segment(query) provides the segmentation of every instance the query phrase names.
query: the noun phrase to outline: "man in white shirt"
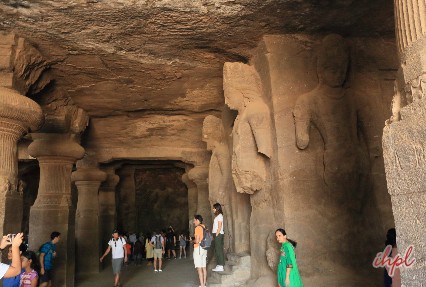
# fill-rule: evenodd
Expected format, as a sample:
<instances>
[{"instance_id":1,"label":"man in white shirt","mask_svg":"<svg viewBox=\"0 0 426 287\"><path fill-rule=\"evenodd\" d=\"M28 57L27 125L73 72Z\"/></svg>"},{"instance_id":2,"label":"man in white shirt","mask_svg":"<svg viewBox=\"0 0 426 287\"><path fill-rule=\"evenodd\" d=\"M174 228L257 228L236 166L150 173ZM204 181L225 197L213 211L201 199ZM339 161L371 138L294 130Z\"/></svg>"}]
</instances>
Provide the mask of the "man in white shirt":
<instances>
[{"instance_id":1,"label":"man in white shirt","mask_svg":"<svg viewBox=\"0 0 426 287\"><path fill-rule=\"evenodd\" d=\"M112 239L108 243L108 247L103 255L100 259L100 262L102 262L105 256L112 250L112 266L114 277L114 287L120 286L119 281L120 277L120 273L123 263L123 257L125 262L127 262L127 252L125 246L126 242L123 238L119 236L118 230L114 230L112 234Z\"/></svg>"}]
</instances>

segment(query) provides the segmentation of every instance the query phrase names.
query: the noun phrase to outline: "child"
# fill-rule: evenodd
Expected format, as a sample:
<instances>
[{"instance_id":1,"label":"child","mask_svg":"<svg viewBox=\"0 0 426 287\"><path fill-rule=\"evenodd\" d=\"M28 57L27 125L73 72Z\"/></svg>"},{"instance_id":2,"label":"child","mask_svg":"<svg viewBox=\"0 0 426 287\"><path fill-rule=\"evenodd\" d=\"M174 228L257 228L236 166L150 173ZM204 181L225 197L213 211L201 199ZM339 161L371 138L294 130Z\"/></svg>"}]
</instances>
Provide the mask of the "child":
<instances>
[{"instance_id":1,"label":"child","mask_svg":"<svg viewBox=\"0 0 426 287\"><path fill-rule=\"evenodd\" d=\"M21 274L20 281L20 287L36 287L38 282L38 273L37 271L39 268L38 262L36 254L32 251L27 251L22 255L21 259L22 263L22 267L25 271Z\"/></svg>"}]
</instances>

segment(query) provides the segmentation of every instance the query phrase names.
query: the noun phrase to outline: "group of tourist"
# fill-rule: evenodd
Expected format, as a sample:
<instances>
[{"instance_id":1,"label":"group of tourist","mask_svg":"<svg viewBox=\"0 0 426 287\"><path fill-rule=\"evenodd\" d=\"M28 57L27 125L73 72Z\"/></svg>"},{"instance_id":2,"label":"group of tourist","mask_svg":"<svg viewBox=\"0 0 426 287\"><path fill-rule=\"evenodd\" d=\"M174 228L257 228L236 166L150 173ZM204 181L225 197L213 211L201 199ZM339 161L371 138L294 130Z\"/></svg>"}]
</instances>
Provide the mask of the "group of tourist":
<instances>
[{"instance_id":1,"label":"group of tourist","mask_svg":"<svg viewBox=\"0 0 426 287\"><path fill-rule=\"evenodd\" d=\"M51 233L51 240L43 244L36 252L34 251L27 250L27 246L24 242L24 233L10 234L2 237L0 245L0 249L2 250L9 246L8 251L8 264L0 263L0 278L3 278L3 287L34 287L38 286L43 287L50 287L52 283L53 267L54 263L53 262L56 255L56 245L60 239L60 233L55 231Z\"/></svg>"},{"instance_id":2,"label":"group of tourist","mask_svg":"<svg viewBox=\"0 0 426 287\"><path fill-rule=\"evenodd\" d=\"M287 238L287 235L284 229L280 228L276 230L275 235L278 242L281 243L280 254L280 258L277 275L278 275L278 287L304 287L298 270L294 249L297 243L292 240ZM200 215L195 215L193 221L195 227L193 244L194 242L194 250L193 252L194 264L199 276L200 287L205 287L207 282L207 251L203 246L203 241L208 234L207 228L203 223L203 217ZM215 203L212 208L212 210L215 216L213 224L212 232L214 244L214 248L217 265L211 270L215 272L220 272L224 271L225 260L224 257L224 233L223 214L222 207L219 203Z\"/></svg>"},{"instance_id":3,"label":"group of tourist","mask_svg":"<svg viewBox=\"0 0 426 287\"><path fill-rule=\"evenodd\" d=\"M114 286L120 286L120 274L123 264L127 264L130 259L134 260L136 265L140 265L145 252L145 257L148 261L147 265L153 265L155 272L162 272L163 258L167 253L167 259L177 259L176 249L179 248L179 259L186 258L186 249L188 242L188 238L182 231L178 238L172 226L168 226L167 231L162 230L157 231L152 234L148 233L145 237L142 233L138 238L133 232L129 235L121 235L117 229L112 232L112 238L108 241L108 246L104 253L100 258L101 262L112 250L112 266L114 278Z\"/></svg>"}]
</instances>

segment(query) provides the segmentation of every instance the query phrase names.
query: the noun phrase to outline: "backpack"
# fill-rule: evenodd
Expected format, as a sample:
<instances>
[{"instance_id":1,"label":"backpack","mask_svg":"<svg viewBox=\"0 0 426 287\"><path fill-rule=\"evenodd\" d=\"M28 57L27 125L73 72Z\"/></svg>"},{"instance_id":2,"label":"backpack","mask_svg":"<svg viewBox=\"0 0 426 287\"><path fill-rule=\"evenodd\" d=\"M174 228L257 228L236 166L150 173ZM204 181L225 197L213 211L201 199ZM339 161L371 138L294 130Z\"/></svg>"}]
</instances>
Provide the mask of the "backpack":
<instances>
[{"instance_id":1,"label":"backpack","mask_svg":"<svg viewBox=\"0 0 426 287\"><path fill-rule=\"evenodd\" d=\"M213 238L212 234L211 233L208 228L201 226L203 229L203 238L200 243L200 246L204 249L206 250L210 248Z\"/></svg>"},{"instance_id":2,"label":"backpack","mask_svg":"<svg viewBox=\"0 0 426 287\"><path fill-rule=\"evenodd\" d=\"M161 235L157 235L155 236L154 249L162 249L161 239Z\"/></svg>"}]
</instances>

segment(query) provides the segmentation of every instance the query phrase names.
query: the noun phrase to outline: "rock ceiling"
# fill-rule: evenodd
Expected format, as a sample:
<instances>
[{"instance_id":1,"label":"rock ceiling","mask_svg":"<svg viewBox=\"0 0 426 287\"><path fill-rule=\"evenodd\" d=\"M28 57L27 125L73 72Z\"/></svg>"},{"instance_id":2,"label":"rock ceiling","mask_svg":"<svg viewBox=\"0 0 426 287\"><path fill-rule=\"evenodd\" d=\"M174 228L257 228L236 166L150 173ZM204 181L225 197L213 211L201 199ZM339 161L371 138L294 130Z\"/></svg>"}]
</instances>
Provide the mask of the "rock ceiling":
<instances>
[{"instance_id":1,"label":"rock ceiling","mask_svg":"<svg viewBox=\"0 0 426 287\"><path fill-rule=\"evenodd\" d=\"M64 88L76 103L92 116L103 117L135 112L161 111L165 113L197 113L218 109L223 103L221 77L223 61L247 61L253 49L263 34L292 33L320 33L335 31L347 36L393 36L393 8L390 0L215 0L56 0L52 1L40 0L0 0L0 29L6 31L13 30L34 43L50 62L58 86Z\"/></svg>"}]
</instances>

